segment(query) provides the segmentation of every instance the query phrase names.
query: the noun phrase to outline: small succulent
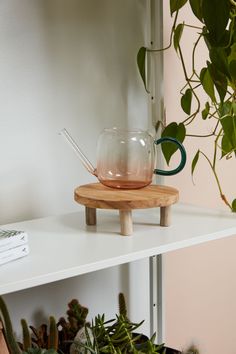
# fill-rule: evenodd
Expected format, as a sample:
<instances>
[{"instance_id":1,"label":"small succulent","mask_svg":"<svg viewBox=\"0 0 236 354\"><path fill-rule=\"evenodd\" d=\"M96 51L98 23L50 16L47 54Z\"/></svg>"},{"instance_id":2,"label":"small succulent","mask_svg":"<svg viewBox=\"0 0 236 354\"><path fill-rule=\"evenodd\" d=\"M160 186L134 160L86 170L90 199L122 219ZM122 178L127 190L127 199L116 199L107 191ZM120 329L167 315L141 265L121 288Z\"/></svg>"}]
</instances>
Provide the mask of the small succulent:
<instances>
[{"instance_id":1,"label":"small succulent","mask_svg":"<svg viewBox=\"0 0 236 354\"><path fill-rule=\"evenodd\" d=\"M116 318L105 322L105 315L100 315L96 316L91 326L92 336L89 335L88 329L84 328L87 335L87 343L75 342L77 349L76 354L80 354L84 353L91 354L101 354L105 353L114 354L139 354L143 353L154 354L163 353L163 345L158 346L154 344L155 336L150 339L146 339L143 343L141 340L142 335L136 333L135 331L142 325L143 321L139 323L133 323L121 314L115 316Z\"/></svg>"},{"instance_id":2,"label":"small succulent","mask_svg":"<svg viewBox=\"0 0 236 354\"><path fill-rule=\"evenodd\" d=\"M22 352L22 354L57 354L59 353L52 349L33 348L31 348L29 349L25 352Z\"/></svg>"},{"instance_id":3,"label":"small succulent","mask_svg":"<svg viewBox=\"0 0 236 354\"><path fill-rule=\"evenodd\" d=\"M67 320L63 317L60 318L57 324L59 331L58 330L59 336L59 348L61 351L66 353L69 352L69 347L71 343L74 339L79 330L85 326L89 326L89 324L86 320L88 313L88 309L80 304L78 300L76 299L72 299L68 304L67 316Z\"/></svg>"},{"instance_id":4,"label":"small succulent","mask_svg":"<svg viewBox=\"0 0 236 354\"><path fill-rule=\"evenodd\" d=\"M67 346L65 350L57 349L58 345L58 331L55 319L51 316L49 319L49 332L46 325L41 325L38 330L28 325L25 319L21 320L23 332L23 344L17 343L14 337L12 325L6 304L0 295L0 320L3 324L3 328L10 354L111 354L165 354L165 348L163 344L159 345L155 345L155 334L150 339L136 332L143 322L137 323L131 322L127 317L127 313L125 301L123 294L119 294L119 313L114 320L105 320L105 315L97 315L91 325L86 322L88 310L79 304L78 300L72 300L69 304L69 308L67 312L68 318L68 323L65 319L66 326L63 333L74 335L74 337L70 340L66 341ZM182 354L199 354L199 350L192 346ZM29 327L33 332L33 336L30 335ZM74 331L80 327L76 335Z\"/></svg>"}]
</instances>

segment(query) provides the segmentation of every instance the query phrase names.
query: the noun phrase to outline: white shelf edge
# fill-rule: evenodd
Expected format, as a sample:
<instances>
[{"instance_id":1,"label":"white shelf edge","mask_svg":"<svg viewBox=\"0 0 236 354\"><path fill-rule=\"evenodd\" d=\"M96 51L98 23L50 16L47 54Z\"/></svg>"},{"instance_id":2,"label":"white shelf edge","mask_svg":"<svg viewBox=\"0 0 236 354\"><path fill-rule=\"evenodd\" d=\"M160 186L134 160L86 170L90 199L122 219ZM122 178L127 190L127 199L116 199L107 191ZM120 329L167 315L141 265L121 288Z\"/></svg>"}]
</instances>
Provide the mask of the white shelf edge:
<instances>
[{"instance_id":1,"label":"white shelf edge","mask_svg":"<svg viewBox=\"0 0 236 354\"><path fill-rule=\"evenodd\" d=\"M99 258L95 252L90 258L87 263L83 260L79 263L74 262L71 267L69 262L63 269L58 261L58 268L47 269L45 264L45 271L38 275L38 270L32 270L32 276L23 275L20 279L20 270L22 267L22 272L27 271L27 267L34 267L38 260L32 258L32 264L25 259L29 256L0 267L0 294L6 294L50 283L115 266L141 259L173 251L232 236L236 234L236 217L232 217L225 213L211 211L199 208L176 205L175 219L173 225L168 228L156 227L151 221L156 211L138 211L137 222L133 236L122 237L113 231L114 235L109 235L108 231L102 229L107 227L113 230L113 227L119 230L118 218L108 211L103 211L105 221L101 220L96 232L92 232L86 233L86 228L84 225L84 217L83 212L78 213L68 214L69 220L77 220L80 216L80 230L77 231L74 221L70 226L69 222L62 226L62 221L68 216L49 217L32 221L14 224L16 227L29 225L31 229L36 229L37 233L34 238L36 244L35 249L37 250L40 234L40 224L42 227L42 236L44 232L48 238L53 232L52 239L61 227L62 228L61 235L65 236L62 242L62 247L66 245L66 239L71 236L77 246L84 247L84 251L87 253L94 244L100 251L103 250L103 244L111 248L118 248L109 253L109 249L104 250L104 254ZM195 231L191 224L195 222L199 224L202 219L202 226L198 224L199 230ZM184 221L186 222L183 238L181 240L181 228ZM148 221L143 226L139 219L148 217ZM15 271L19 273L19 278L17 279L12 275ZM212 221L212 220L219 224L219 231ZM207 221L209 224L209 231L205 232ZM55 223L56 232L51 231ZM50 257L50 250L45 257ZM58 240L58 246L60 246L60 237ZM149 222L151 226L144 226ZM184 215L181 208L186 211ZM6 273L1 276L1 271ZM80 238L77 241L77 233ZM203 228L204 234L201 233ZM201 218L205 216L205 220Z\"/></svg>"}]
</instances>

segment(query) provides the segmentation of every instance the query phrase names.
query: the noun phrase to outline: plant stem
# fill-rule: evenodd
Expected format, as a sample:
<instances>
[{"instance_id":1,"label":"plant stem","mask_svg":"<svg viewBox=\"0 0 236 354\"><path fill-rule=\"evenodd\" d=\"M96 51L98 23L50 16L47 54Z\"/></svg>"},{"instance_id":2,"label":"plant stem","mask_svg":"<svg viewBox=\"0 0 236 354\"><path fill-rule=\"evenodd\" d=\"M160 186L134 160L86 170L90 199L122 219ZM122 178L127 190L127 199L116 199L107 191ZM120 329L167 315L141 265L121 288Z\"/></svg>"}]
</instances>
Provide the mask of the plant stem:
<instances>
[{"instance_id":1,"label":"plant stem","mask_svg":"<svg viewBox=\"0 0 236 354\"><path fill-rule=\"evenodd\" d=\"M196 116L199 112L200 108L200 101L193 88L192 87L190 80L189 80L186 68L184 61L183 54L180 45L178 46L181 62L185 78L197 102L197 108L195 112L189 117L184 121L182 122L185 123L190 119L192 120L186 124L189 124L194 120Z\"/></svg>"},{"instance_id":2,"label":"plant stem","mask_svg":"<svg viewBox=\"0 0 236 354\"><path fill-rule=\"evenodd\" d=\"M186 138L188 135L188 137L192 137L201 138L210 137L216 135L214 133L210 133L210 134L203 135L191 134L186 134Z\"/></svg>"},{"instance_id":3,"label":"plant stem","mask_svg":"<svg viewBox=\"0 0 236 354\"><path fill-rule=\"evenodd\" d=\"M196 116L199 112L198 108L195 112L184 120L181 122L186 125L186 126L192 123L193 119L194 120Z\"/></svg>"},{"instance_id":4,"label":"plant stem","mask_svg":"<svg viewBox=\"0 0 236 354\"><path fill-rule=\"evenodd\" d=\"M211 168L215 178L220 194L221 198L225 204L229 207L231 211L233 211L232 207L228 201L226 197L223 193L218 176L214 167L207 155L203 152L199 150L201 154L205 157L209 164Z\"/></svg>"},{"instance_id":5,"label":"plant stem","mask_svg":"<svg viewBox=\"0 0 236 354\"><path fill-rule=\"evenodd\" d=\"M172 40L174 31L175 29L178 16L178 12L180 11L176 11L175 17L173 23L171 31L169 43L166 47L157 49L153 49L147 48L147 52L159 52L164 51L170 48L172 44Z\"/></svg>"},{"instance_id":6,"label":"plant stem","mask_svg":"<svg viewBox=\"0 0 236 354\"><path fill-rule=\"evenodd\" d=\"M214 131L213 132L215 136L216 132L216 131L220 122L220 120L218 120L215 127Z\"/></svg>"},{"instance_id":7,"label":"plant stem","mask_svg":"<svg viewBox=\"0 0 236 354\"><path fill-rule=\"evenodd\" d=\"M192 89L194 90L200 86L201 86L201 82L198 80L193 80L192 78L194 77L195 73L192 73L192 74L189 78L187 83L181 88L180 93L182 94L186 87L189 85L188 82L194 83L198 83L198 85L197 85Z\"/></svg>"},{"instance_id":8,"label":"plant stem","mask_svg":"<svg viewBox=\"0 0 236 354\"><path fill-rule=\"evenodd\" d=\"M198 38L196 42L193 47L192 58L192 69L193 73L194 73L198 76L197 77L199 76L196 74L195 67L195 54L197 46L199 42L202 37L202 33L201 33Z\"/></svg>"},{"instance_id":9,"label":"plant stem","mask_svg":"<svg viewBox=\"0 0 236 354\"><path fill-rule=\"evenodd\" d=\"M203 30L202 29L202 27L192 25L186 24L184 24L184 26L189 27L195 29Z\"/></svg>"},{"instance_id":10,"label":"plant stem","mask_svg":"<svg viewBox=\"0 0 236 354\"><path fill-rule=\"evenodd\" d=\"M213 164L212 164L215 171L216 164L216 162L217 148L218 144L217 144L223 130L222 128L221 128L215 140L214 145L214 151Z\"/></svg>"},{"instance_id":11,"label":"plant stem","mask_svg":"<svg viewBox=\"0 0 236 354\"><path fill-rule=\"evenodd\" d=\"M216 126L215 127L212 133L206 134L207 135L195 134L186 134L186 136L193 137L201 138L208 137L215 136L216 134L217 129L220 122L220 120L217 120Z\"/></svg>"}]
</instances>

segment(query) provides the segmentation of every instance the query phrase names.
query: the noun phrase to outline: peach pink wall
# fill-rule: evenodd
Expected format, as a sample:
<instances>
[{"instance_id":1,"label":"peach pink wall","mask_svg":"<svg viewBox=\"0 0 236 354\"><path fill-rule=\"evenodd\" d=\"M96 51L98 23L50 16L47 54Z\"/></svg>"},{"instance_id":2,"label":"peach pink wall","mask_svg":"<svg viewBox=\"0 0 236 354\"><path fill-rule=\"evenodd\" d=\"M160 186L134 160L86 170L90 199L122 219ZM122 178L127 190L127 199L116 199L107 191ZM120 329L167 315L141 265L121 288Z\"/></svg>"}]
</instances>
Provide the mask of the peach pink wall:
<instances>
[{"instance_id":1,"label":"peach pink wall","mask_svg":"<svg viewBox=\"0 0 236 354\"><path fill-rule=\"evenodd\" d=\"M236 236L228 239L217 241L167 254L164 259L165 274L166 328L166 343L170 346L184 348L193 342L198 345L201 354L236 354L236 348L235 334L236 328ZM213 208L226 208L221 201L215 181L209 170L207 163L202 159L198 164L194 178L195 184L193 184L190 171L192 159L200 145L204 151L211 153L211 145L203 139L186 140L188 159L187 168L177 176L169 178L165 183L177 187L180 191L181 201ZM184 119L183 111L179 107L180 97L179 93L183 80L180 62L174 50L170 50L165 53L164 59L165 81L165 101L167 121ZM223 181L223 188L230 200L236 198L236 189L235 184L236 176L235 159L226 163L221 163L221 170L220 175ZM165 1L164 6L164 23L165 43L167 43L171 24L169 13L169 2ZM184 36L184 49L187 56L193 39L191 29L188 34ZM187 5L184 11L184 18L186 23L192 23L191 14ZM203 64L206 59L206 53L201 49L198 63Z\"/></svg>"}]
</instances>

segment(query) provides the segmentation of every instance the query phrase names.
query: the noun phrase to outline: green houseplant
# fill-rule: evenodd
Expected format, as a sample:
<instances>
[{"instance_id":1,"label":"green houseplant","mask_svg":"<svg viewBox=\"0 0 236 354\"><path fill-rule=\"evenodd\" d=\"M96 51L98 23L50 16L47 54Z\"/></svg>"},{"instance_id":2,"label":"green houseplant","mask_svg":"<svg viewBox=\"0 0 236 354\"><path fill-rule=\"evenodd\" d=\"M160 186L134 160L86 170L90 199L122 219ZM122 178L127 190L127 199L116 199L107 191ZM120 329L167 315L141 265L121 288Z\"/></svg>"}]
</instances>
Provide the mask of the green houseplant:
<instances>
[{"instance_id":1,"label":"green houseplant","mask_svg":"<svg viewBox=\"0 0 236 354\"><path fill-rule=\"evenodd\" d=\"M137 62L139 71L147 91L146 70L147 63L146 58L149 52L156 52L166 50L173 45L179 58L183 71L185 83L180 92L180 102L183 112L182 122L173 121L164 126L162 122L157 122L156 130L161 126L161 135L175 137L182 142L188 137L194 139L199 138L199 145L202 139L209 139L212 143L212 150L205 152L200 146L191 163L191 173L193 174L200 157L206 160L216 182L222 201L229 207L231 211L236 212L236 198L230 201L223 192L222 182L219 177L220 160L235 158L236 152L236 0L170 0L169 4L171 16L173 17L173 24L170 37L170 43L164 48L152 49L141 47L137 56ZM182 33L190 29L195 32L194 42L189 50L191 59L191 69L187 69L186 60L181 44ZM189 4L193 14L198 20L198 25L183 22L179 22L179 14L185 4ZM204 43L208 54L205 65L200 69L196 69L197 55L200 41ZM176 150L171 144L167 143L161 146L167 165ZM198 129L200 125L206 127L205 132L200 134ZM200 98L201 92L205 93L206 100ZM209 132L209 122L212 126Z\"/></svg>"},{"instance_id":2,"label":"green houseplant","mask_svg":"<svg viewBox=\"0 0 236 354\"><path fill-rule=\"evenodd\" d=\"M13 332L13 328L7 307L2 297L0 295L0 320L3 325L5 337L10 354L70 354L70 346L73 341L78 330L89 323L86 322L86 318L88 313L88 308L84 307L75 299L71 300L68 305L67 318L61 317L57 323L53 316L49 316L49 326L44 323L37 328L28 325L25 319L21 319L22 333L22 343L16 342Z\"/></svg>"},{"instance_id":3,"label":"green houseplant","mask_svg":"<svg viewBox=\"0 0 236 354\"><path fill-rule=\"evenodd\" d=\"M57 349L58 340L57 337L57 329L55 319L52 317L50 317L50 331L48 337L47 346L47 350L39 347L32 347L31 339L26 321L24 320L21 321L23 330L23 345L20 346L15 339L12 325L8 310L6 305L2 297L0 295L0 319L3 325L4 333L9 351L10 354L58 354Z\"/></svg>"},{"instance_id":4,"label":"green houseplant","mask_svg":"<svg viewBox=\"0 0 236 354\"><path fill-rule=\"evenodd\" d=\"M150 338L142 334L137 332L144 321L138 323L134 323L128 318L125 298L123 293L119 293L119 313L115 316L117 318L106 321L105 319L105 315L97 315L90 326L85 326L83 335L82 336L82 340L75 341L74 350L71 354L80 354L84 353L89 354L100 354L104 353L117 354L173 354L181 354L178 350L166 347L162 344L158 345L154 343L155 338L155 334Z\"/></svg>"},{"instance_id":5,"label":"green houseplant","mask_svg":"<svg viewBox=\"0 0 236 354\"><path fill-rule=\"evenodd\" d=\"M0 295L0 320L3 325L4 335L6 339L9 354L93 354L145 354L181 354L178 350L166 347L162 344L158 345L154 343L155 335L149 338L140 333L137 333L137 329L142 325L143 321L139 323L132 323L127 316L127 310L124 296L121 292L119 295L119 312L114 319L106 321L104 315L100 315L96 316L91 325L86 320L88 309L79 304L78 300L73 299L68 303L67 320L62 316L57 323L53 316L49 316L49 327L43 323L38 329L28 325L25 319L21 319L23 343L18 343L15 339L11 321L7 307L2 297ZM182 354L199 354L196 348L192 347Z\"/></svg>"},{"instance_id":6,"label":"green houseplant","mask_svg":"<svg viewBox=\"0 0 236 354\"><path fill-rule=\"evenodd\" d=\"M106 321L104 315L97 315L94 320L91 327L85 328L85 332L87 339L85 343L78 342L77 347L78 349L74 352L79 354L84 352L88 354L102 353L121 354L121 353L128 354L148 353L150 354L154 353L159 354L163 353L162 346L156 346L154 343L154 337L148 339L143 343L139 342L141 335L134 335L135 332L143 322L137 324L130 322L127 318L122 315L116 315L115 319ZM91 332L88 331L90 328Z\"/></svg>"}]
</instances>

